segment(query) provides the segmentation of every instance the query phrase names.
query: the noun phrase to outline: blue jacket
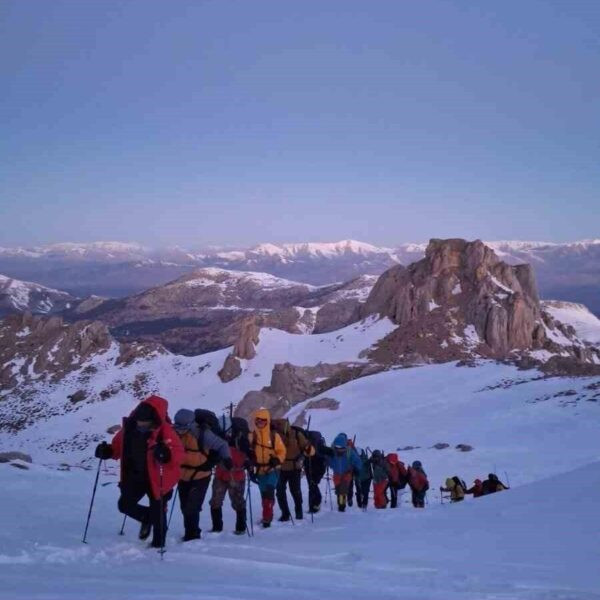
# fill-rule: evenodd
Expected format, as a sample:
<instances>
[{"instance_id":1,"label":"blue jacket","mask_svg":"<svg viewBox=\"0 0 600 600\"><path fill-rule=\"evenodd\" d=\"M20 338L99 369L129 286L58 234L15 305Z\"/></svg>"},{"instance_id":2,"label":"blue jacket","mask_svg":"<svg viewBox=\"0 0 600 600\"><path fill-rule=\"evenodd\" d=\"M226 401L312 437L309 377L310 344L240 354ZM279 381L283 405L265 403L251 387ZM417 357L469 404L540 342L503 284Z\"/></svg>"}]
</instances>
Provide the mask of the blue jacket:
<instances>
[{"instance_id":1,"label":"blue jacket","mask_svg":"<svg viewBox=\"0 0 600 600\"><path fill-rule=\"evenodd\" d=\"M362 464L358 455L355 450L347 445L348 440L346 434L341 433L334 439L333 446L333 455L327 457L327 463L335 475L341 475L353 470L358 471L362 468ZM335 447L342 448L346 448L345 452L339 454L335 451Z\"/></svg>"}]
</instances>

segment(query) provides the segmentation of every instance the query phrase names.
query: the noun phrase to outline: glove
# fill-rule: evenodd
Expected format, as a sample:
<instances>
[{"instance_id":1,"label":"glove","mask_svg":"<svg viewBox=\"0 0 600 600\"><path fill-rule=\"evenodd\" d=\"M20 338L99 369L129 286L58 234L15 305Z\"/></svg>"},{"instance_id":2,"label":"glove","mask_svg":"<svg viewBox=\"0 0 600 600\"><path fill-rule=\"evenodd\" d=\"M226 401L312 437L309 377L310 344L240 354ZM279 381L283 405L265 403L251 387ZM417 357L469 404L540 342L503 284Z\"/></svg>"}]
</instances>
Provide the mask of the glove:
<instances>
[{"instance_id":1,"label":"glove","mask_svg":"<svg viewBox=\"0 0 600 600\"><path fill-rule=\"evenodd\" d=\"M271 468L275 468L279 466L281 463L279 459L275 456L273 456L269 459L269 463L268 463Z\"/></svg>"},{"instance_id":2,"label":"glove","mask_svg":"<svg viewBox=\"0 0 600 600\"><path fill-rule=\"evenodd\" d=\"M232 459L229 457L227 457L223 459L222 462L223 467L227 470L232 470L234 466Z\"/></svg>"},{"instance_id":3,"label":"glove","mask_svg":"<svg viewBox=\"0 0 600 600\"><path fill-rule=\"evenodd\" d=\"M97 447L95 451L95 457L102 460L106 460L112 458L112 449L111 445L106 442L101 442Z\"/></svg>"},{"instance_id":4,"label":"glove","mask_svg":"<svg viewBox=\"0 0 600 600\"><path fill-rule=\"evenodd\" d=\"M154 447L153 454L155 459L158 463L165 464L169 462L171 458L171 452L167 445L162 442L158 442Z\"/></svg>"}]
</instances>

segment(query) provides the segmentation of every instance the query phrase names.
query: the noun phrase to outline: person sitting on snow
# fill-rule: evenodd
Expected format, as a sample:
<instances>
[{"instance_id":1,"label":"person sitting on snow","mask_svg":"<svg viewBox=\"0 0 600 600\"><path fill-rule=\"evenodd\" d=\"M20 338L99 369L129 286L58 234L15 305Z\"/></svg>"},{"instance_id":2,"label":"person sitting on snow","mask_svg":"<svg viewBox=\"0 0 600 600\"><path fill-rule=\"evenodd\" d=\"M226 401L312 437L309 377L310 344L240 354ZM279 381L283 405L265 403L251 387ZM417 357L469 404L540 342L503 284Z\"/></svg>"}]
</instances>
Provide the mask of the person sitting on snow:
<instances>
[{"instance_id":1,"label":"person sitting on snow","mask_svg":"<svg viewBox=\"0 0 600 600\"><path fill-rule=\"evenodd\" d=\"M114 459L121 462L120 493L118 504L119 511L141 523L139 538L145 540L153 533L151 547L163 548L166 536L166 506L179 479L180 467L184 454L183 446L171 425L167 415L168 403L166 399L154 395L141 402L123 422L122 428L116 433L110 444L103 442L96 447L95 456L101 460ZM149 499L149 506L140 505L139 501L146 495Z\"/></svg>"}]
</instances>

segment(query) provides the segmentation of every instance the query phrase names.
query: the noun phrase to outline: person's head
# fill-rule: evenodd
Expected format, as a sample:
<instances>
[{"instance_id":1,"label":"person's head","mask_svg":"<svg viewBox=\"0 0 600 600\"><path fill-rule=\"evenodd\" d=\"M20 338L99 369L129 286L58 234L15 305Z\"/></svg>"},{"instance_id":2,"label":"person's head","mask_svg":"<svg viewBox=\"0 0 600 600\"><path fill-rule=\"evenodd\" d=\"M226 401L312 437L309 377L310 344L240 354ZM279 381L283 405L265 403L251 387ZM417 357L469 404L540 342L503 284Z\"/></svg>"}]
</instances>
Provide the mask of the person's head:
<instances>
[{"instance_id":1,"label":"person's head","mask_svg":"<svg viewBox=\"0 0 600 600\"><path fill-rule=\"evenodd\" d=\"M133 414L133 420L134 420L136 429L141 432L149 432L158 427L158 418L155 410L150 404L142 401Z\"/></svg>"},{"instance_id":2,"label":"person's head","mask_svg":"<svg viewBox=\"0 0 600 600\"><path fill-rule=\"evenodd\" d=\"M175 414L174 421L174 428L178 434L182 435L190 431L194 428L195 424L195 416L193 411L188 409L181 409Z\"/></svg>"},{"instance_id":3,"label":"person's head","mask_svg":"<svg viewBox=\"0 0 600 600\"><path fill-rule=\"evenodd\" d=\"M498 481L498 478L496 474L492 473L488 474L488 479L491 481Z\"/></svg>"},{"instance_id":4,"label":"person's head","mask_svg":"<svg viewBox=\"0 0 600 600\"><path fill-rule=\"evenodd\" d=\"M413 461L412 466L415 469L422 469L422 465L421 461L415 460L417 461Z\"/></svg>"},{"instance_id":5,"label":"person's head","mask_svg":"<svg viewBox=\"0 0 600 600\"><path fill-rule=\"evenodd\" d=\"M475 478L474 483L476 486L480 486L482 485L482 481L480 479L476 479Z\"/></svg>"},{"instance_id":6,"label":"person's head","mask_svg":"<svg viewBox=\"0 0 600 600\"><path fill-rule=\"evenodd\" d=\"M268 419L258 416L255 419L255 426L259 429L264 429L268 424Z\"/></svg>"},{"instance_id":7,"label":"person's head","mask_svg":"<svg viewBox=\"0 0 600 600\"><path fill-rule=\"evenodd\" d=\"M347 451L348 447L348 439L346 433L340 433L335 437L333 444L333 449L336 454L343 454Z\"/></svg>"}]
</instances>

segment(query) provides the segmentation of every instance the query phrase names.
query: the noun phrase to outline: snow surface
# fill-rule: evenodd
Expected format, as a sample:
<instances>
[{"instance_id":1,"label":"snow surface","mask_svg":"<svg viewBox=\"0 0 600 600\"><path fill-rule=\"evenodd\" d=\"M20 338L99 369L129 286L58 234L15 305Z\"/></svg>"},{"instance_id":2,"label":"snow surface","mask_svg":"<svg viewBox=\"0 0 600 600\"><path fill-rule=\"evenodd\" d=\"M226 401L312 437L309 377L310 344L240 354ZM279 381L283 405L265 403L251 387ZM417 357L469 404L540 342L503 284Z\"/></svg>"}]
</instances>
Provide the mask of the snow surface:
<instances>
[{"instance_id":1,"label":"snow surface","mask_svg":"<svg viewBox=\"0 0 600 600\"><path fill-rule=\"evenodd\" d=\"M340 515L324 506L313 522L275 523L269 531L255 529L255 538L232 536L233 514L225 503L225 534L205 534L201 541L181 544L182 519L176 506L164 559L137 539L137 526L128 521L125 538L117 535L122 520L117 510L116 463L102 473L86 546L81 542L95 471L54 471L35 464L27 471L0 464L0 484L4 504L11 511L0 529L0 598L8 600L153 599L268 600L320 598L438 600L590 600L600 598L600 527L597 492L600 485L599 440L591 435L598 425L598 405L561 409L557 402L527 404L530 394L554 390L566 381L544 380L478 393L476 385L515 376L516 370L490 363L476 369L436 366L385 373L346 384L339 412L314 411L313 422L329 436L341 429L358 432L358 444L397 443L456 440L476 442L474 452L422 449L413 455L423 460L432 485L426 510L415 510L403 500L397 510L362 512L355 507ZM461 505L439 505L438 483L455 472L465 478L488 472L496 459L501 477L507 468L513 489L488 498L468 499ZM252 495L254 519L259 519L259 496L254 485ZM200 518L204 531L210 528L207 505ZM365 385L361 395L350 388ZM544 470L553 478L539 480ZM414 458L406 451L401 458Z\"/></svg>"},{"instance_id":2,"label":"snow surface","mask_svg":"<svg viewBox=\"0 0 600 600\"><path fill-rule=\"evenodd\" d=\"M561 322L573 326L578 337L583 340L596 344L600 343L600 319L590 312L588 308L581 304L558 301L544 301L543 308L546 312L550 313L552 317Z\"/></svg>"}]
</instances>

